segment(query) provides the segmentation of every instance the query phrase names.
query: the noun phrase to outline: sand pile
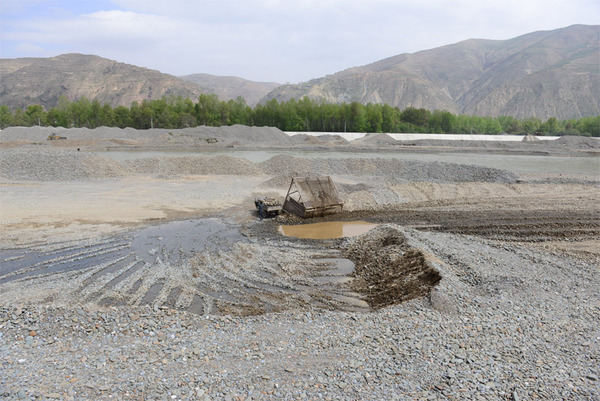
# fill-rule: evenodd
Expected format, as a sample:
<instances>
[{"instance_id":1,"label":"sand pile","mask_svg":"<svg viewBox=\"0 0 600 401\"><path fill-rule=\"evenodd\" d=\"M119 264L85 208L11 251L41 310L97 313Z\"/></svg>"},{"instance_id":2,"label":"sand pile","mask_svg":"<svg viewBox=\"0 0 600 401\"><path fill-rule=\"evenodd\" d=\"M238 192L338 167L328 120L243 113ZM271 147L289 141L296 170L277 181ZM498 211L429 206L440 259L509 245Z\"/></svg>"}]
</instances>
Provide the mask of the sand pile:
<instances>
[{"instance_id":1,"label":"sand pile","mask_svg":"<svg viewBox=\"0 0 600 401\"><path fill-rule=\"evenodd\" d=\"M540 139L534 135L532 135L528 134L523 137L522 142L533 142L540 141Z\"/></svg>"}]
</instances>

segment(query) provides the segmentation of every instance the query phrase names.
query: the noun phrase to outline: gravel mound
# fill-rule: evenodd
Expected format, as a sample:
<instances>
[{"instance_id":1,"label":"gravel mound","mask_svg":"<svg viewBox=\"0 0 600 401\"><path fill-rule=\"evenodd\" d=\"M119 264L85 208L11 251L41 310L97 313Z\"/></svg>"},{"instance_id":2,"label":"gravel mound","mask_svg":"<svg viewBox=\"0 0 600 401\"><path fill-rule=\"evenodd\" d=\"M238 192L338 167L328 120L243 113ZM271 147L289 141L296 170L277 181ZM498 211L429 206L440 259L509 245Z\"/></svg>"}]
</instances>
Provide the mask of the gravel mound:
<instances>
[{"instance_id":1,"label":"gravel mound","mask_svg":"<svg viewBox=\"0 0 600 401\"><path fill-rule=\"evenodd\" d=\"M61 181L120 177L126 175L126 171L121 164L108 158L93 154L69 151L22 150L0 151L0 176L7 179L18 180Z\"/></svg>"},{"instance_id":2,"label":"gravel mound","mask_svg":"<svg viewBox=\"0 0 600 401\"><path fill-rule=\"evenodd\" d=\"M600 138L596 138L579 136L563 136L553 142L564 146L566 145L570 147L583 148L587 148L600 149Z\"/></svg>"},{"instance_id":3,"label":"gravel mound","mask_svg":"<svg viewBox=\"0 0 600 401\"><path fill-rule=\"evenodd\" d=\"M406 161L394 159L369 158L350 159L322 158L310 159L298 158L281 155L277 155L266 161L259 164L260 169L272 175L283 176L297 176L330 175L334 174L363 176L367 175L391 177L401 181L487 182L513 182L517 181L517 176L504 170L451 163L435 162Z\"/></svg>"},{"instance_id":4,"label":"gravel mound","mask_svg":"<svg viewBox=\"0 0 600 401\"><path fill-rule=\"evenodd\" d=\"M146 144L153 144L185 140L189 142L200 142L210 138L215 138L220 142L229 142L236 141L244 143L292 143L291 138L281 130L271 127L251 127L240 125L213 127L202 126L183 129L161 129L137 130L132 128L100 127L95 129L79 128L68 129L60 127L10 127L0 132L0 142L22 141L37 142L45 142L50 134L55 133L70 140L111 140L136 141Z\"/></svg>"},{"instance_id":5,"label":"gravel mound","mask_svg":"<svg viewBox=\"0 0 600 401\"><path fill-rule=\"evenodd\" d=\"M0 152L1 176L7 179L53 181L117 177L125 175L152 175L166 178L184 175L270 175L276 177L272 184L279 184L288 181L291 176L346 175L383 177L396 182L425 181L436 182L514 182L518 179L514 174L497 169L451 163L408 161L394 159L350 158L343 159L335 158L301 158L278 155L264 162L256 163L240 158L226 155L214 156L165 156L134 159L120 162L89 152L58 150L38 150L6 149Z\"/></svg>"},{"instance_id":6,"label":"gravel mound","mask_svg":"<svg viewBox=\"0 0 600 401\"><path fill-rule=\"evenodd\" d=\"M372 144L379 145L395 145L399 143L398 141L387 134L379 133L372 133L360 138L353 141L353 144L358 145Z\"/></svg>"},{"instance_id":7,"label":"gravel mound","mask_svg":"<svg viewBox=\"0 0 600 401\"><path fill-rule=\"evenodd\" d=\"M326 134L317 136L305 134L297 134L290 137L294 143L319 145L320 144L347 144L350 142L339 135Z\"/></svg>"},{"instance_id":8,"label":"gravel mound","mask_svg":"<svg viewBox=\"0 0 600 401\"><path fill-rule=\"evenodd\" d=\"M124 162L131 173L149 175L153 175L163 177L170 177L180 175L257 175L262 173L255 164L247 160L225 155L220 156L208 157L197 156L171 157L157 157L131 160Z\"/></svg>"}]
</instances>

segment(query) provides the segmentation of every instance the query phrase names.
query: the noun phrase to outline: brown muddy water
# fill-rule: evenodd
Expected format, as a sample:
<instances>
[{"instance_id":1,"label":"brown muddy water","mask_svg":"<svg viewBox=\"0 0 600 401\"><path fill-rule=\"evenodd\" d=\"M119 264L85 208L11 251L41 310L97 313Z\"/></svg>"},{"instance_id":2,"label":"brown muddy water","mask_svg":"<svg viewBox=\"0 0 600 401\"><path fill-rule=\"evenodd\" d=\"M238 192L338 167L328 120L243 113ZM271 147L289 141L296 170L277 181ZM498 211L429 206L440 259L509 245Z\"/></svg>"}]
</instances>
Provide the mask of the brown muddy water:
<instances>
[{"instance_id":1,"label":"brown muddy water","mask_svg":"<svg viewBox=\"0 0 600 401\"><path fill-rule=\"evenodd\" d=\"M279 233L285 236L306 239L331 239L357 236L363 234L376 227L377 224L370 223L363 221L336 221L332 222L325 222L308 224L294 225L283 225L279 226Z\"/></svg>"}]
</instances>

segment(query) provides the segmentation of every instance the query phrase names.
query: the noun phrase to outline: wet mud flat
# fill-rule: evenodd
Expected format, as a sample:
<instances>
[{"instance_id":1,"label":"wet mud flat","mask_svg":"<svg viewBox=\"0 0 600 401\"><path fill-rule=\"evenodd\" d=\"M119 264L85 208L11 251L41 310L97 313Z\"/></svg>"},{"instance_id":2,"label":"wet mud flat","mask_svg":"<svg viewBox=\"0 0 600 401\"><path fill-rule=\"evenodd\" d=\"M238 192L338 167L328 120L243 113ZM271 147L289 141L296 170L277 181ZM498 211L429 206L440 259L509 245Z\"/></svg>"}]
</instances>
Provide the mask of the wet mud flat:
<instances>
[{"instance_id":1,"label":"wet mud flat","mask_svg":"<svg viewBox=\"0 0 600 401\"><path fill-rule=\"evenodd\" d=\"M177 221L151 226L125 234L108 237L98 241L56 243L27 248L0 251L0 283L6 291L5 295L14 290L13 302L36 300L45 305L77 304L97 307L108 306L144 306L170 307L198 314L230 314L249 315L301 307L317 307L346 310L368 310L368 305L347 286L343 285L346 272L337 268L341 260L339 251L315 248L300 244L276 244L260 243L241 234L240 227L217 218ZM284 257L287 253L297 254L293 258Z\"/></svg>"},{"instance_id":2,"label":"wet mud flat","mask_svg":"<svg viewBox=\"0 0 600 401\"><path fill-rule=\"evenodd\" d=\"M327 240L313 239L305 240L271 233L265 239L260 232L244 231L241 226L217 218L171 221L96 241L57 243L36 247L1 251L0 285L12 296L14 302L35 300L44 305L60 305L75 304L94 307L121 306L138 306L167 307L198 314L223 314L246 315L317 308L331 310L365 312L426 295L442 277L426 260L422 253L408 245L402 233L389 227L382 230L374 229L378 225L353 223L344 231L338 222L316 224L318 234L329 233L334 237ZM348 246L344 241L368 230L376 230L377 234L361 234L367 238ZM309 233L316 234L310 224L287 227L309 228Z\"/></svg>"}]
</instances>

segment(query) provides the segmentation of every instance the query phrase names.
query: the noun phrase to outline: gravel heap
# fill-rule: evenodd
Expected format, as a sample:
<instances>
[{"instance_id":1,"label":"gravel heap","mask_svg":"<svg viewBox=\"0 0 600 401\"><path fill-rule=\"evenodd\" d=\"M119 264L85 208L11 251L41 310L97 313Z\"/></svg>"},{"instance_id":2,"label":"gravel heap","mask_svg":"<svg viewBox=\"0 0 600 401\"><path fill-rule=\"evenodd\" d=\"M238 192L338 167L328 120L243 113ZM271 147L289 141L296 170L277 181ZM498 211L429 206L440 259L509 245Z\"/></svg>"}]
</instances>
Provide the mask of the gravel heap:
<instances>
[{"instance_id":1,"label":"gravel heap","mask_svg":"<svg viewBox=\"0 0 600 401\"><path fill-rule=\"evenodd\" d=\"M157 306L153 307L93 309L0 305L0 397L7 399L98 399L303 400L307 399L422 400L596 400L600 395L600 305L597 295L600 273L593 263L540 251L536 252L517 244L450 234L403 230L410 243L437 257L431 261L444 277L429 298L421 298L371 313L335 312L308 309L248 317L196 315Z\"/></svg>"},{"instance_id":2,"label":"gravel heap","mask_svg":"<svg viewBox=\"0 0 600 401\"><path fill-rule=\"evenodd\" d=\"M353 145L366 145L370 144L377 145L396 145L401 143L387 134L379 133L372 133L357 139L352 142Z\"/></svg>"},{"instance_id":3,"label":"gravel heap","mask_svg":"<svg viewBox=\"0 0 600 401\"><path fill-rule=\"evenodd\" d=\"M305 134L297 134L292 136L291 135L291 140L295 143L317 145L322 144L326 145L337 144L342 145L347 144L350 142L339 135L327 134L317 136Z\"/></svg>"},{"instance_id":4,"label":"gravel heap","mask_svg":"<svg viewBox=\"0 0 600 401\"><path fill-rule=\"evenodd\" d=\"M156 157L131 160L125 162L128 170L133 174L155 175L162 177L170 177L180 175L257 175L261 173L258 167L253 163L245 159L222 155L223 156L203 157L190 156L180 157Z\"/></svg>"},{"instance_id":5,"label":"gravel heap","mask_svg":"<svg viewBox=\"0 0 600 401\"><path fill-rule=\"evenodd\" d=\"M126 169L116 161L91 153L56 150L32 150L12 149L13 150L0 152L0 176L8 179L19 180L60 181L120 177L126 175Z\"/></svg>"},{"instance_id":6,"label":"gravel heap","mask_svg":"<svg viewBox=\"0 0 600 401\"><path fill-rule=\"evenodd\" d=\"M13 141L36 142L46 143L48 135L55 133L70 140L111 140L134 141L149 145L185 139L189 142L199 141L210 138L216 138L221 142L230 142L235 141L251 143L292 143L291 138L281 130L271 127L251 127L240 125L213 127L202 126L183 129L160 129L138 130L132 128L100 127L94 129L80 128L74 128L68 129L60 127L10 127L0 131L0 143Z\"/></svg>"},{"instance_id":7,"label":"gravel heap","mask_svg":"<svg viewBox=\"0 0 600 401\"><path fill-rule=\"evenodd\" d=\"M563 136L555 141L550 142L551 145L557 145L573 147L583 149L589 148L592 149L600 149L600 138L587 137L577 136Z\"/></svg>"},{"instance_id":8,"label":"gravel heap","mask_svg":"<svg viewBox=\"0 0 600 401\"><path fill-rule=\"evenodd\" d=\"M516 182L517 176L504 170L475 166L450 163L433 162L408 161L393 159L369 158L349 158L345 159L331 158L327 159L321 158L312 159L291 157L282 155L277 155L266 161L259 164L260 168L271 175L290 176L330 175L334 174L362 176L366 175L391 177L399 181L464 182Z\"/></svg>"},{"instance_id":9,"label":"gravel heap","mask_svg":"<svg viewBox=\"0 0 600 401\"><path fill-rule=\"evenodd\" d=\"M510 151L549 152L593 151L597 154L600 149L600 138L577 136L563 136L555 140L513 141L482 141L460 140L448 140L428 139L408 141L398 141L405 145L409 145L441 147L454 147L484 149L496 149Z\"/></svg>"},{"instance_id":10,"label":"gravel heap","mask_svg":"<svg viewBox=\"0 0 600 401\"><path fill-rule=\"evenodd\" d=\"M0 152L0 176L8 179L23 180L59 181L94 178L108 178L126 175L152 175L166 178L184 175L210 175L214 174L235 175L266 175L286 177L283 181L287 181L290 176L337 175L372 176L386 177L398 182L419 181L444 182L516 182L517 176L502 170L484 167L438 162L405 161L396 159L350 158L343 159L335 158L301 158L279 155L260 163L254 163L245 159L225 155L219 156L163 156L128 160L121 163L92 152L85 152L58 150L24 149L5 149Z\"/></svg>"}]
</instances>

